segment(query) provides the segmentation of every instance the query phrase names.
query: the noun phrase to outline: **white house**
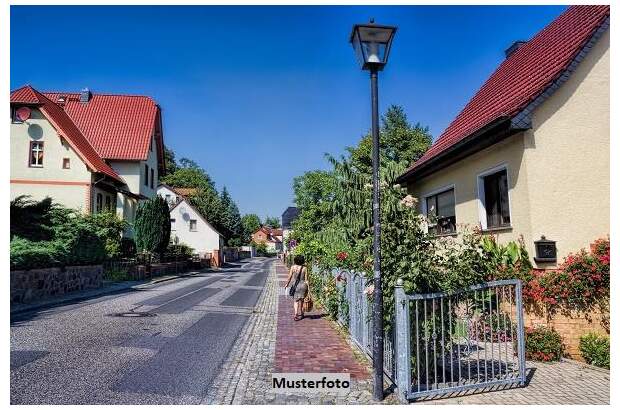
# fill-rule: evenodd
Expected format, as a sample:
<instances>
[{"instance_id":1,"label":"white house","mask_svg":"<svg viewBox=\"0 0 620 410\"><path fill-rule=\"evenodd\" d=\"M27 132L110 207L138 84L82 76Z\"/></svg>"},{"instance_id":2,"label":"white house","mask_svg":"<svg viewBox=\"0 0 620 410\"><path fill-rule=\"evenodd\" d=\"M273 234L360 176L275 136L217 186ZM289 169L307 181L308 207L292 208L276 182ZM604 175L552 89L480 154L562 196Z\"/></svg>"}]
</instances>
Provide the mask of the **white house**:
<instances>
[{"instance_id":1,"label":"white house","mask_svg":"<svg viewBox=\"0 0 620 410\"><path fill-rule=\"evenodd\" d=\"M157 189L157 193L168 201L170 207L171 229L171 237L173 241L177 238L179 243L183 243L193 248L196 253L203 255L206 253L211 253L216 265L222 260L221 253L224 243L224 238L190 203L188 199L180 193L178 188L171 187L164 184L160 184Z\"/></svg>"},{"instance_id":2,"label":"white house","mask_svg":"<svg viewBox=\"0 0 620 410\"><path fill-rule=\"evenodd\" d=\"M96 213L108 210L116 210L117 214L128 221L133 222L138 201L155 196L159 175L164 170L163 137L160 108L150 97L126 95L96 94L86 89L79 93L52 92L41 92L28 85L11 92L10 99L11 116L10 135L10 179L11 199L27 194L37 201L49 196L56 202L73 209L79 209L86 213Z\"/></svg>"}]
</instances>

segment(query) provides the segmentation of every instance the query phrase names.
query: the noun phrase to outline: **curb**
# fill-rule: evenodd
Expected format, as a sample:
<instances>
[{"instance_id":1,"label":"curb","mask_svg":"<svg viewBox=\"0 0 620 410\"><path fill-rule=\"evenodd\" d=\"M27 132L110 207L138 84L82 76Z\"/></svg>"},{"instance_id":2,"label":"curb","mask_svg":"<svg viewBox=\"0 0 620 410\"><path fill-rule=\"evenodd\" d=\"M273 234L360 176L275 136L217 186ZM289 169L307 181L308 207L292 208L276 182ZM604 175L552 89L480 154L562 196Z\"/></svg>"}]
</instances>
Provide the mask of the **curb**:
<instances>
[{"instance_id":1,"label":"curb","mask_svg":"<svg viewBox=\"0 0 620 410\"><path fill-rule=\"evenodd\" d=\"M207 268L199 271L193 271L178 275L163 277L146 281L135 281L119 282L110 284L84 294L84 293L71 296L57 298L33 304L22 304L19 307L11 308L10 315L17 315L46 308L56 307L56 306L83 301L101 296L120 293L129 289L140 289L161 283L194 275L199 273L212 272L214 270Z\"/></svg>"}]
</instances>

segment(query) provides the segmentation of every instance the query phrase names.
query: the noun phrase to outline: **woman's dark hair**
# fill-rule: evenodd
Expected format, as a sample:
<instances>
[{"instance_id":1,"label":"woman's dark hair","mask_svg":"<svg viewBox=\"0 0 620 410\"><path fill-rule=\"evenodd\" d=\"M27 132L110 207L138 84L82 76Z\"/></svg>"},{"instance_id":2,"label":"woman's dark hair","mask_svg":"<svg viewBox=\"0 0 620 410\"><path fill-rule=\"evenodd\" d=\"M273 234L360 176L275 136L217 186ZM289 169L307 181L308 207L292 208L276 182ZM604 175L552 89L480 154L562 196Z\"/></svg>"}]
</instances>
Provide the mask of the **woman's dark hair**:
<instances>
[{"instance_id":1,"label":"woman's dark hair","mask_svg":"<svg viewBox=\"0 0 620 410\"><path fill-rule=\"evenodd\" d=\"M304 265L305 261L305 259L303 255L296 255L294 258L294 264L297 265Z\"/></svg>"}]
</instances>

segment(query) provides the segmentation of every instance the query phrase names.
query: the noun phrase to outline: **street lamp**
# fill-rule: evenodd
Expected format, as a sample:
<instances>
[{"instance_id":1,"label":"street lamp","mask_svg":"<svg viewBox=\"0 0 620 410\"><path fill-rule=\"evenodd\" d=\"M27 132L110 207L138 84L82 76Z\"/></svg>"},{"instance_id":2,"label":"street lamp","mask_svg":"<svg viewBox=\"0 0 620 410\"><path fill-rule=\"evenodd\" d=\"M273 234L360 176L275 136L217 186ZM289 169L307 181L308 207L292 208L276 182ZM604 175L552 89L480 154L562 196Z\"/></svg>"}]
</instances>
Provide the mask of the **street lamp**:
<instances>
[{"instance_id":1,"label":"street lamp","mask_svg":"<svg viewBox=\"0 0 620 410\"><path fill-rule=\"evenodd\" d=\"M393 26L376 25L372 18L369 24L358 24L354 26L351 33L350 40L362 69L370 71L371 87L372 133L373 148L372 155L373 201L373 229L374 233L373 248L373 254L374 264L373 268L374 286L373 334L374 399L383 400L383 351L384 347L383 332L383 299L381 283L380 263L380 199L379 176L379 140L378 117L378 72L382 70L387 63L393 39L397 28Z\"/></svg>"}]
</instances>

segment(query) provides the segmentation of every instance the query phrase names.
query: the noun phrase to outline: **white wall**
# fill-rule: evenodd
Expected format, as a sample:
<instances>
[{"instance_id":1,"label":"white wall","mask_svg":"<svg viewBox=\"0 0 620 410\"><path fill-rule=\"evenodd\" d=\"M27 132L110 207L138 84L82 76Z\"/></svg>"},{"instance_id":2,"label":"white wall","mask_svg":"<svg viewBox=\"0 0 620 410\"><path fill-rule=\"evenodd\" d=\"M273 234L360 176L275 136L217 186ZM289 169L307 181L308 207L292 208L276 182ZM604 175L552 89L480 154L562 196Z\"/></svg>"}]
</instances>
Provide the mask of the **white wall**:
<instances>
[{"instance_id":1,"label":"white wall","mask_svg":"<svg viewBox=\"0 0 620 410\"><path fill-rule=\"evenodd\" d=\"M176 220L171 229L171 238L178 237L180 243L185 243L194 249L196 253L212 252L220 249L220 236L214 228L200 216L200 214L189 205L184 199L183 201L170 211L170 218ZM196 231L190 231L190 220L196 220Z\"/></svg>"},{"instance_id":2,"label":"white wall","mask_svg":"<svg viewBox=\"0 0 620 410\"><path fill-rule=\"evenodd\" d=\"M177 201L178 195L178 194L167 187L165 186L160 186L157 190L157 195L161 196L163 198L168 200L169 204L175 205ZM165 197L169 194L169 199Z\"/></svg>"}]
</instances>

